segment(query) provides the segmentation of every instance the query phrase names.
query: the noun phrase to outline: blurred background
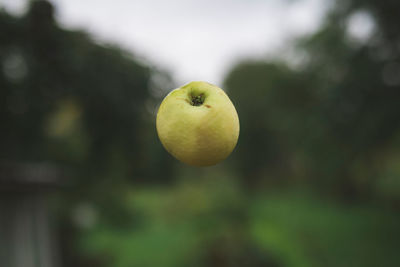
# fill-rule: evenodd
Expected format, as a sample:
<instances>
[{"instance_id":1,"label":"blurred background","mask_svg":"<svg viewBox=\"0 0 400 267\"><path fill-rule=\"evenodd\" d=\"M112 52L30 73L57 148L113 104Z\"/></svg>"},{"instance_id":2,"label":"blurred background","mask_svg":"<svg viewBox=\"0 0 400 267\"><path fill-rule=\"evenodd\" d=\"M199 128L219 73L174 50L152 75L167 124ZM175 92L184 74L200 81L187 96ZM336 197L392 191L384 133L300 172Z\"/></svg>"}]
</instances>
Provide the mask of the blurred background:
<instances>
[{"instance_id":1,"label":"blurred background","mask_svg":"<svg viewBox=\"0 0 400 267\"><path fill-rule=\"evenodd\" d=\"M304 0L134 1L0 0L0 265L6 267L43 267L222 266L294 266L399 266L400 212L400 2L396 0ZM204 80L215 84L227 91L239 114L241 131L237 147L227 160L216 166L205 168L189 167L173 159L162 147L155 130L155 114L162 99L171 90L193 80Z\"/></svg>"}]
</instances>

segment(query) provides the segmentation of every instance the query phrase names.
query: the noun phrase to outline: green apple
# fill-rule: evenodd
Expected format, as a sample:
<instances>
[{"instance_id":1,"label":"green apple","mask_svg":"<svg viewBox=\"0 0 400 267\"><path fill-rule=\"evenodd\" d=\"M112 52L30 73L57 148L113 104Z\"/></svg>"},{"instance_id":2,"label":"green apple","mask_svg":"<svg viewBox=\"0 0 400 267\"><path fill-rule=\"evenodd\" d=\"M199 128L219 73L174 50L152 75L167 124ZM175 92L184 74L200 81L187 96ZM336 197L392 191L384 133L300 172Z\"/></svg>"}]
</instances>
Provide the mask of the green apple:
<instances>
[{"instance_id":1,"label":"green apple","mask_svg":"<svg viewBox=\"0 0 400 267\"><path fill-rule=\"evenodd\" d=\"M195 81L181 87L172 91L165 97L160 106L157 114L156 125L159 138L167 151L180 161L193 166L209 166L214 165L228 157L235 147L239 136L239 121L236 109L225 92L217 86L201 81Z\"/></svg>"}]
</instances>

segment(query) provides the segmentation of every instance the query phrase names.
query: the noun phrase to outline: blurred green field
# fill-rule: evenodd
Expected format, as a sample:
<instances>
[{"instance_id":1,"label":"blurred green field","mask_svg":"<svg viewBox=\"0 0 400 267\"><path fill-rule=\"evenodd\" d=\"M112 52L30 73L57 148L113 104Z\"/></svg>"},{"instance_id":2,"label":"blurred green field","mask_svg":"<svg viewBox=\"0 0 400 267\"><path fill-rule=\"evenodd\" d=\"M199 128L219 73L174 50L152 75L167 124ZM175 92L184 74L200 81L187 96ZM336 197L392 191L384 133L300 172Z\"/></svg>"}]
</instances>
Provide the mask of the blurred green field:
<instances>
[{"instance_id":1,"label":"blurred green field","mask_svg":"<svg viewBox=\"0 0 400 267\"><path fill-rule=\"evenodd\" d=\"M288 266L292 267L313 266L382 266L395 266L398 262L398 248L400 215L362 203L340 203L306 190L258 193L248 197L227 178L212 177L205 180L194 180L182 182L175 188L148 188L133 190L126 195L127 208L135 215L136 220L122 228L113 226L100 220L92 229L83 231L80 243L81 248L94 258L99 257L108 259L113 266L121 267L136 266L208 266L212 264L216 266Z\"/></svg>"}]
</instances>

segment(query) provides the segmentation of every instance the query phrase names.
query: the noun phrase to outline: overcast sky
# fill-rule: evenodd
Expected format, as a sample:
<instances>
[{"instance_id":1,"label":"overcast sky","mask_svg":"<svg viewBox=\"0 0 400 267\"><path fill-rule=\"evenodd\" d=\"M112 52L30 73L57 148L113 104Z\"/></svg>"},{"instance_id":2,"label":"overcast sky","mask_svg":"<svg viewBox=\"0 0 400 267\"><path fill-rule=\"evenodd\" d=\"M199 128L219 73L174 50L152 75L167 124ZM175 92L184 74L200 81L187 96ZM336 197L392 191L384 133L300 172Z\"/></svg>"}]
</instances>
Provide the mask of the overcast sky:
<instances>
[{"instance_id":1,"label":"overcast sky","mask_svg":"<svg viewBox=\"0 0 400 267\"><path fill-rule=\"evenodd\" d=\"M56 7L58 21L65 27L83 29L89 32L99 41L115 43L152 63L169 71L179 85L194 80L203 80L220 85L231 64L243 58L262 58L275 53L293 37L313 32L320 24L326 8L327 1L319 0L140 0L51 0ZM27 0L0 0L1 5L11 12L18 14L24 12Z\"/></svg>"}]
</instances>

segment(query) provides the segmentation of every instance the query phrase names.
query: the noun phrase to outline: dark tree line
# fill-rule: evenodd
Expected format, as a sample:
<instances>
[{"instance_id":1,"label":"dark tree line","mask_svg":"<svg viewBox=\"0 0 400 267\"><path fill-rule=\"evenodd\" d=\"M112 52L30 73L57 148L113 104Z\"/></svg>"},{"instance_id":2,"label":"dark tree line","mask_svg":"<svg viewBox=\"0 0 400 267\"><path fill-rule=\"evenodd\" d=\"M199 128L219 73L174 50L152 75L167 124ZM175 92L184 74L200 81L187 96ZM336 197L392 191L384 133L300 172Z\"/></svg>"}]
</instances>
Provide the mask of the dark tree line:
<instances>
[{"instance_id":1,"label":"dark tree line","mask_svg":"<svg viewBox=\"0 0 400 267\"><path fill-rule=\"evenodd\" d=\"M244 62L234 67L226 79L226 86L237 106L241 121L241 135L235 158L240 171L255 184L264 183L304 181L326 191L352 198L377 196L385 197L386 187L391 187L391 197L398 200L399 192L399 173L395 167L400 149L400 45L400 16L400 3L396 1L363 1L338 1L334 9L330 11L323 25L317 32L298 41L296 51L306 56L300 68L291 68L278 56L276 62L266 61L255 61ZM360 43L353 43L347 29L349 17L361 11L370 15L375 22L375 29L369 39ZM385 179L391 183L382 186Z\"/></svg>"},{"instance_id":2,"label":"dark tree line","mask_svg":"<svg viewBox=\"0 0 400 267\"><path fill-rule=\"evenodd\" d=\"M152 76L156 71L140 63L129 53L111 45L97 44L85 32L65 30L59 27L54 19L53 6L46 1L32 1L28 12L20 18L14 17L2 11L0 15L0 60L2 67L0 74L0 116L2 124L0 135L0 158L4 161L47 161L66 166L72 171L74 176L82 178L89 183L111 173L124 179L136 180L157 179L160 173L150 166L154 163L162 163L165 157L160 146L155 145L155 141L145 142L147 136L153 134L148 122L148 112L145 105L152 97L149 91ZM168 166L164 166L163 174L168 177ZM157 153L149 156L147 151L151 149Z\"/></svg>"}]
</instances>

